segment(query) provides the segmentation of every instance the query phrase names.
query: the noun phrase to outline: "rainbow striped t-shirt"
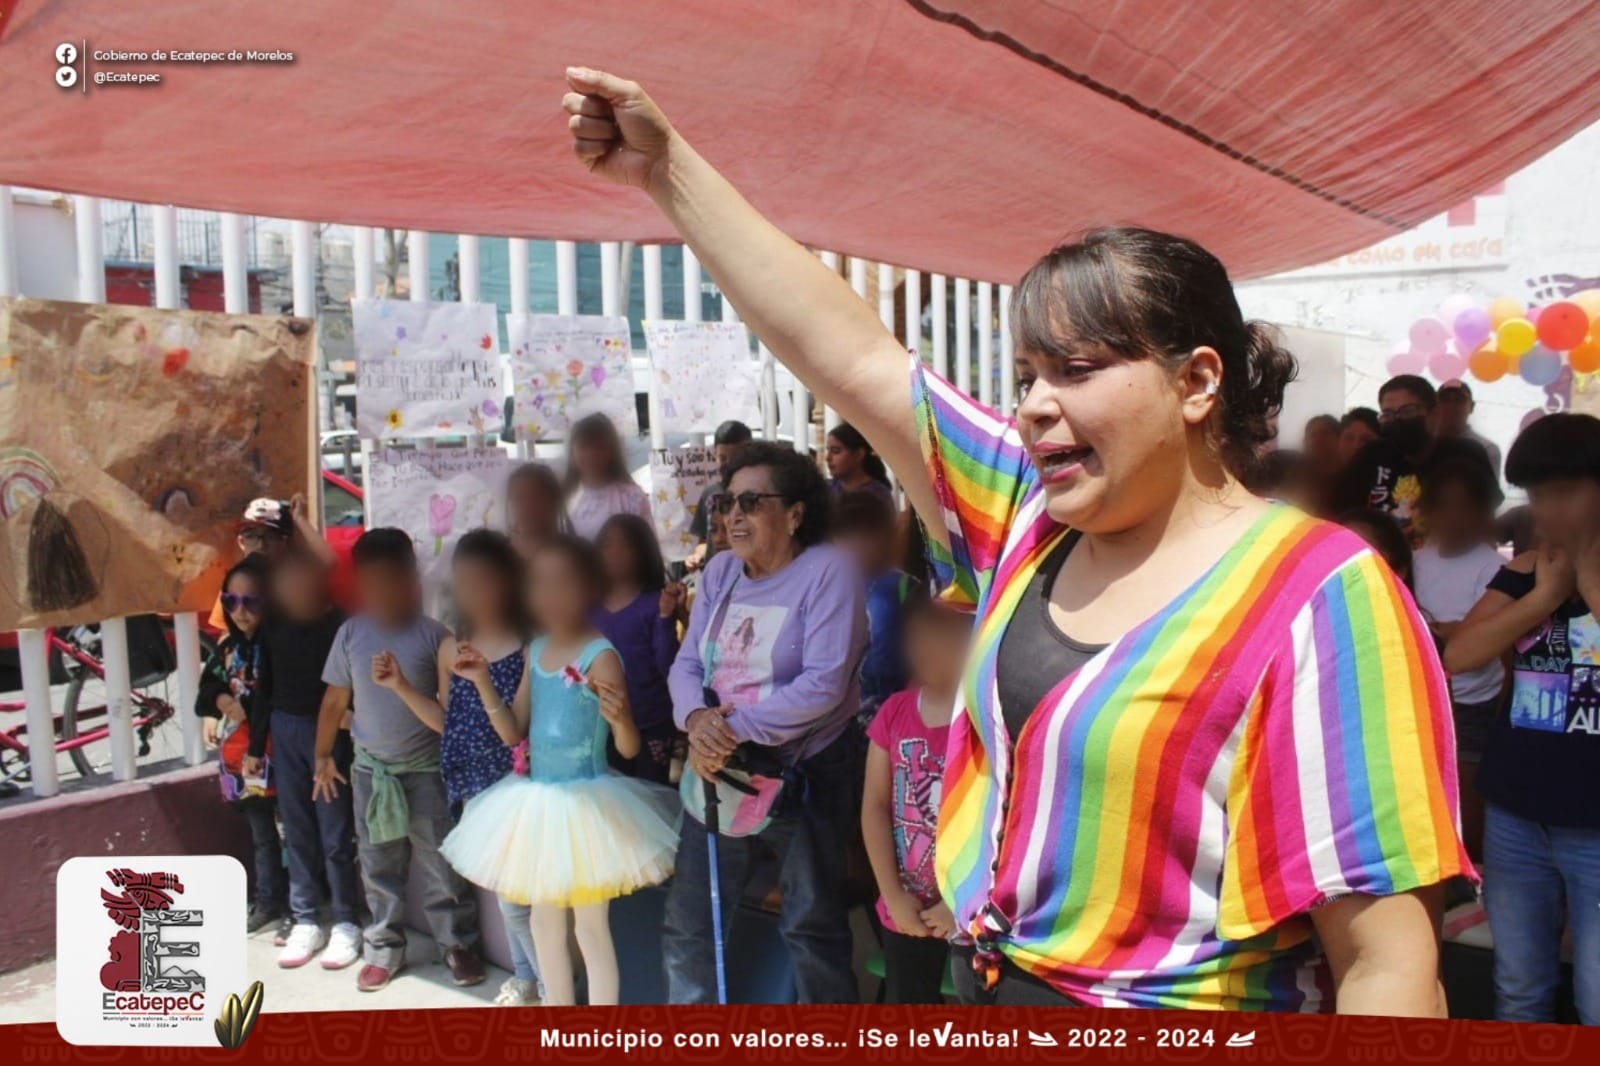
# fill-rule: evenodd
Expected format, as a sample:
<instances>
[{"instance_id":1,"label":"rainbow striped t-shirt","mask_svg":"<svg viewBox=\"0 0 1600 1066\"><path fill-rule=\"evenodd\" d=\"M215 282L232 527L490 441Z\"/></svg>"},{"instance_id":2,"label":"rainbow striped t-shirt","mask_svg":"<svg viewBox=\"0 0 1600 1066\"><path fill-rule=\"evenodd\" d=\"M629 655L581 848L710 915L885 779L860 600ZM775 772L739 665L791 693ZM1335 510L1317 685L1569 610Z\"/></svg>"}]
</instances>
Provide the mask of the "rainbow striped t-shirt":
<instances>
[{"instance_id":1,"label":"rainbow striped t-shirt","mask_svg":"<svg viewBox=\"0 0 1600 1066\"><path fill-rule=\"evenodd\" d=\"M1012 743L999 706L995 673L1000 640L1032 575L1066 531L1045 513L1039 482L1013 425L914 362L913 396L925 455L948 533L951 592L977 608L974 647L950 736L936 849L940 889L962 928L995 944L1013 963L1086 1005L1249 1010L1332 1010L1334 989L1308 914L1318 904L1347 893L1393 894L1473 872L1458 832L1454 747L1448 686L1428 632L1409 595L1383 563L1353 533L1276 505L1187 591L1057 684Z\"/></svg>"}]
</instances>

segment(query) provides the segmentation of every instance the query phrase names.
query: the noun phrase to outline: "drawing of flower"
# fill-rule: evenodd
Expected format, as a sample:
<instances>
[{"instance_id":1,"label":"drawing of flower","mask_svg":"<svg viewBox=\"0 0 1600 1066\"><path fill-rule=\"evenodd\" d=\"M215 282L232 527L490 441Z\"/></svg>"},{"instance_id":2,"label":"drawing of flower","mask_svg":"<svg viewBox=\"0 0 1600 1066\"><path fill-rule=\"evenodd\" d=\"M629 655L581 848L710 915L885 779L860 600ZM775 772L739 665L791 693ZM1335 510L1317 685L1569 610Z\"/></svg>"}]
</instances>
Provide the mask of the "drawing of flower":
<instances>
[{"instance_id":1,"label":"drawing of flower","mask_svg":"<svg viewBox=\"0 0 1600 1066\"><path fill-rule=\"evenodd\" d=\"M493 340L491 336L486 334L480 339L479 344L480 348L484 350L490 350L493 346Z\"/></svg>"},{"instance_id":2,"label":"drawing of flower","mask_svg":"<svg viewBox=\"0 0 1600 1066\"><path fill-rule=\"evenodd\" d=\"M452 531L457 502L455 496L434 494L430 496L428 520L429 532L435 539L435 557L442 555L443 541Z\"/></svg>"},{"instance_id":3,"label":"drawing of flower","mask_svg":"<svg viewBox=\"0 0 1600 1066\"><path fill-rule=\"evenodd\" d=\"M598 364L590 369L590 378L593 384L597 387L601 386L606 379L607 375L606 367Z\"/></svg>"},{"instance_id":4,"label":"drawing of flower","mask_svg":"<svg viewBox=\"0 0 1600 1066\"><path fill-rule=\"evenodd\" d=\"M575 378L579 377L582 373L584 368L583 363L579 360L573 359L566 364L566 369L568 376Z\"/></svg>"},{"instance_id":5,"label":"drawing of flower","mask_svg":"<svg viewBox=\"0 0 1600 1066\"><path fill-rule=\"evenodd\" d=\"M482 414L486 417L491 418L499 417L501 412L498 403L492 399L485 399L481 407Z\"/></svg>"},{"instance_id":6,"label":"drawing of flower","mask_svg":"<svg viewBox=\"0 0 1600 1066\"><path fill-rule=\"evenodd\" d=\"M397 409L392 409L386 417L386 423L388 428L393 431L398 430L403 426L404 422L402 413Z\"/></svg>"},{"instance_id":7,"label":"drawing of flower","mask_svg":"<svg viewBox=\"0 0 1600 1066\"><path fill-rule=\"evenodd\" d=\"M403 326L398 326L395 331L395 336L397 340L404 340L407 336L407 329Z\"/></svg>"}]
</instances>

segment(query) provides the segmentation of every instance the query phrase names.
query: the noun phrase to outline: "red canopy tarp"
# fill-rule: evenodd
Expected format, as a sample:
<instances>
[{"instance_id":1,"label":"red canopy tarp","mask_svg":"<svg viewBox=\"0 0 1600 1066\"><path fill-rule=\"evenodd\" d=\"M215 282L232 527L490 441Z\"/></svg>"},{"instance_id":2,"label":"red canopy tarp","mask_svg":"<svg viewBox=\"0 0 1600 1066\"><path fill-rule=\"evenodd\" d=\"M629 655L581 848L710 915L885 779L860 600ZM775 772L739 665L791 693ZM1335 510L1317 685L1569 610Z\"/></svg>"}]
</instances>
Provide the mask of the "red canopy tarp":
<instances>
[{"instance_id":1,"label":"red canopy tarp","mask_svg":"<svg viewBox=\"0 0 1600 1066\"><path fill-rule=\"evenodd\" d=\"M669 240L674 235L644 196L590 179L571 157L560 103L565 65L597 66L641 81L690 139L790 233L811 245L934 271L1011 280L1051 243L1086 226L1132 222L1189 234L1215 250L1237 276L1259 275L1330 258L1399 232L1487 187L1559 143L1600 113L1593 47L1600 38L1600 4L1553 0L1273 0L1137 0L1034 3L1010 0L631 0L626 3L380 0L179 3L172 0L21 0L0 30L0 182L136 200L313 220L484 234L586 240ZM90 50L292 50L294 63L88 65L88 71L156 70L160 85L57 87L55 46L86 39Z\"/></svg>"}]
</instances>

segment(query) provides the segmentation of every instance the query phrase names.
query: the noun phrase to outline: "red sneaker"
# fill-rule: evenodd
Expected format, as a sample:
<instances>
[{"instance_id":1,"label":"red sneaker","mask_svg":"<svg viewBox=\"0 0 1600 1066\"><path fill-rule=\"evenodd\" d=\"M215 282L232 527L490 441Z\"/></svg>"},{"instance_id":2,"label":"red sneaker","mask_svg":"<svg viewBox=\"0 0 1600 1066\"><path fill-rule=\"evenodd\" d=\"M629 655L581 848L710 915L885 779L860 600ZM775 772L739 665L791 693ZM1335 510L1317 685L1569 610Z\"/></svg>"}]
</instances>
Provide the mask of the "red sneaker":
<instances>
[{"instance_id":1,"label":"red sneaker","mask_svg":"<svg viewBox=\"0 0 1600 1066\"><path fill-rule=\"evenodd\" d=\"M357 987L360 992L374 992L382 989L388 985L399 968L391 969L373 964L362 965L357 977Z\"/></svg>"}]
</instances>

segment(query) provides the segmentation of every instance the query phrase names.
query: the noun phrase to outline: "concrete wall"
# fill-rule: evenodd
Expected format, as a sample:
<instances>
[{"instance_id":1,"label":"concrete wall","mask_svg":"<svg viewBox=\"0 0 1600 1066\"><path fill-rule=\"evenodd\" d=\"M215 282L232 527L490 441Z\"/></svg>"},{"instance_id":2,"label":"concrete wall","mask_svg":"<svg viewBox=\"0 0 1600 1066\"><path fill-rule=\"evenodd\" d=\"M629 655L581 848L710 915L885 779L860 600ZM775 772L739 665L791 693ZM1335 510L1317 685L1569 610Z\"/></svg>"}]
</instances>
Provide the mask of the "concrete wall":
<instances>
[{"instance_id":1,"label":"concrete wall","mask_svg":"<svg viewBox=\"0 0 1600 1066\"><path fill-rule=\"evenodd\" d=\"M55 956L55 878L60 865L70 857L104 855L232 854L249 868L251 853L249 830L244 818L224 805L219 796L215 765L207 764L140 780L65 794L45 800L10 803L0 810L0 846L3 850L4 870L0 877L0 913L6 916L6 936L0 936L0 974Z\"/></svg>"},{"instance_id":2,"label":"concrete wall","mask_svg":"<svg viewBox=\"0 0 1600 1066\"><path fill-rule=\"evenodd\" d=\"M1238 294L1246 315L1284 325L1346 334L1343 403L1333 394L1322 407L1331 414L1354 405L1376 406L1376 388L1389 376L1385 364L1395 342L1405 339L1411 321L1435 312L1444 297L1465 291L1483 302L1502 294L1533 303L1548 303L1578 279L1600 279L1600 127L1586 129L1505 182L1504 195L1478 198L1476 224L1450 226L1442 218L1383 246L1393 257L1358 254L1318 267L1239 285ZM1474 427L1507 449L1531 410L1569 403L1579 409L1600 410L1600 383L1591 381L1544 390L1510 377L1488 384L1472 382L1477 403ZM1281 424L1283 445L1297 446L1301 427L1285 418Z\"/></svg>"}]
</instances>

